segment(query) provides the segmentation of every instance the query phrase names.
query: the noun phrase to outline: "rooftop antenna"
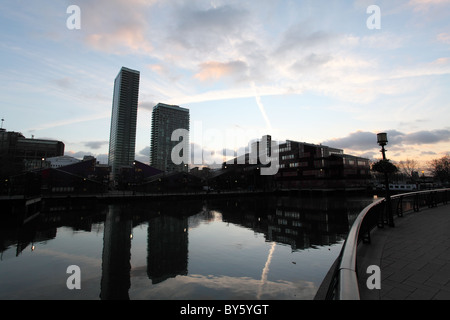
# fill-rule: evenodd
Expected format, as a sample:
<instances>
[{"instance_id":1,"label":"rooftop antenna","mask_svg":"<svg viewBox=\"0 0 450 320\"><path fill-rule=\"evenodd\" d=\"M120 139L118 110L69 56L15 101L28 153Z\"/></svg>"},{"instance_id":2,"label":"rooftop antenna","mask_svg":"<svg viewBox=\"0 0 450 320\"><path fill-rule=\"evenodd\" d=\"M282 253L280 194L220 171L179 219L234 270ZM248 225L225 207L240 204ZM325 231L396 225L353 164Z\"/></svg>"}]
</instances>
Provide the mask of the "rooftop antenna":
<instances>
[{"instance_id":1,"label":"rooftop antenna","mask_svg":"<svg viewBox=\"0 0 450 320\"><path fill-rule=\"evenodd\" d=\"M2 117L1 122L1 129L3 129L3 124L4 120Z\"/></svg>"}]
</instances>

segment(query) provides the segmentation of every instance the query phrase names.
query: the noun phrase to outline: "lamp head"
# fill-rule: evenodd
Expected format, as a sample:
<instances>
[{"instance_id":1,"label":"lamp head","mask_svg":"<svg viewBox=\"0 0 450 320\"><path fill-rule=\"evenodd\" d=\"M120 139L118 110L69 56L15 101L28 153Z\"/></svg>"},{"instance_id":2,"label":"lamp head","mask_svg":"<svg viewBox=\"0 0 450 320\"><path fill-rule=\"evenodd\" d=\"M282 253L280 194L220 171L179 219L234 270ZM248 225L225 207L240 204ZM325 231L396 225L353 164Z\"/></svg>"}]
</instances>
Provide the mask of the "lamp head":
<instances>
[{"instance_id":1,"label":"lamp head","mask_svg":"<svg viewBox=\"0 0 450 320\"><path fill-rule=\"evenodd\" d=\"M388 142L387 137L387 133L378 133L377 136L377 143L381 146L383 146L387 144Z\"/></svg>"}]
</instances>

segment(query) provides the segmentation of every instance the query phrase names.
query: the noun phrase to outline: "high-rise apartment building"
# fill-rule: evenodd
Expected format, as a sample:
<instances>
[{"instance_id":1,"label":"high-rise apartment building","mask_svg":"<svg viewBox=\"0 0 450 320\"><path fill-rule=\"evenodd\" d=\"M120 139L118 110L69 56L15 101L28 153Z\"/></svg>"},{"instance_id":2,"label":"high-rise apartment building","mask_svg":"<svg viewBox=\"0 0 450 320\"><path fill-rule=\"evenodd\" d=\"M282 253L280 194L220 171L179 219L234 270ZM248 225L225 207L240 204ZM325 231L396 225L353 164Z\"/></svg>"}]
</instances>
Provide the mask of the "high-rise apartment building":
<instances>
[{"instance_id":1,"label":"high-rise apartment building","mask_svg":"<svg viewBox=\"0 0 450 320\"><path fill-rule=\"evenodd\" d=\"M159 103L153 108L152 117L151 138L150 165L160 170L167 172L172 172L176 171L183 172L188 172L188 165L184 163L178 165L173 162L171 158L172 149L181 142L177 141L171 141L172 133L178 129L184 129L189 130L190 119L189 110L178 106ZM188 141L186 145L190 145Z\"/></svg>"},{"instance_id":2,"label":"high-rise apartment building","mask_svg":"<svg viewBox=\"0 0 450 320\"><path fill-rule=\"evenodd\" d=\"M118 174L121 167L131 166L135 157L135 149L137 116L139 89L140 73L138 71L122 67L114 82L114 89L112 110L109 148L108 163L111 168L111 180L117 180Z\"/></svg>"}]
</instances>

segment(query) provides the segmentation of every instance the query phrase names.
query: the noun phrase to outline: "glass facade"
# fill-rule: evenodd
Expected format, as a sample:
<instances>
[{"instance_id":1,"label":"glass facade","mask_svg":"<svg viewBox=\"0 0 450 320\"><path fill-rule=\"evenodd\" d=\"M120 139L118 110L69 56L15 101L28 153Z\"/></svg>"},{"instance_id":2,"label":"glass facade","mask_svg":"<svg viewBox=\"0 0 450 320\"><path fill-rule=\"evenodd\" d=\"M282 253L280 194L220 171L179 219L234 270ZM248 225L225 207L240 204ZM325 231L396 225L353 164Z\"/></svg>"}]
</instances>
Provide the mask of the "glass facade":
<instances>
[{"instance_id":1,"label":"glass facade","mask_svg":"<svg viewBox=\"0 0 450 320\"><path fill-rule=\"evenodd\" d=\"M150 165L160 170L167 172L182 171L187 172L188 168L187 164L183 163L179 165L174 164L171 158L171 153L173 148L181 142L177 141L171 141L172 133L178 129L184 129L189 130L190 117L188 109L177 106L158 103L153 109L152 115L151 138Z\"/></svg>"},{"instance_id":2,"label":"glass facade","mask_svg":"<svg viewBox=\"0 0 450 320\"><path fill-rule=\"evenodd\" d=\"M115 80L112 110L108 162L111 167L111 178L116 181L118 173L121 167L127 166L131 166L135 157L135 147L139 88L140 72L123 67L122 68Z\"/></svg>"}]
</instances>

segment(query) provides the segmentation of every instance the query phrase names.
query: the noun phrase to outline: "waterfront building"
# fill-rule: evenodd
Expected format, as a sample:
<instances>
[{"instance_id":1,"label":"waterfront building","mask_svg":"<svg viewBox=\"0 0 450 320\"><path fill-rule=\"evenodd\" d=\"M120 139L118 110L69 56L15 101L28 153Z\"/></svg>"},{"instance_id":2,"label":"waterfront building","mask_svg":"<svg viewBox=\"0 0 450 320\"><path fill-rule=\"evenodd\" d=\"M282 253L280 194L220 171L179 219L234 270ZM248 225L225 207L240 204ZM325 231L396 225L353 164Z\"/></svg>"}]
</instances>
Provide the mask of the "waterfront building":
<instances>
[{"instance_id":1,"label":"waterfront building","mask_svg":"<svg viewBox=\"0 0 450 320\"><path fill-rule=\"evenodd\" d=\"M180 141L173 141L171 140L173 132L178 129L184 129L189 131L190 121L189 109L184 108L174 105L170 105L159 103L153 108L152 116L151 135L150 166L166 172L188 172L188 166L186 163L176 164L171 160L171 154L174 147L180 143ZM189 146L189 141L185 144Z\"/></svg>"},{"instance_id":2,"label":"waterfront building","mask_svg":"<svg viewBox=\"0 0 450 320\"><path fill-rule=\"evenodd\" d=\"M302 142L288 140L283 143L278 143L278 147L269 151L268 155L272 161L277 160L277 171L275 175L263 178L258 176L262 166L259 155L256 151L260 142L258 141L251 144L251 151L253 155L247 154L223 163L222 170L234 170L239 177L225 180L233 181L238 185L240 181L253 188L261 188L261 184L266 189L294 189L298 190L305 189L332 189L367 188L370 178L370 170L369 159L346 154L342 149ZM261 141L271 141L270 136L265 136ZM252 161L255 157L259 158L257 162ZM247 186L239 186L243 189Z\"/></svg>"},{"instance_id":3,"label":"waterfront building","mask_svg":"<svg viewBox=\"0 0 450 320\"><path fill-rule=\"evenodd\" d=\"M284 189L331 189L362 188L367 187L370 176L370 168L368 159L351 155L345 154L342 149L334 148L326 146L288 140L284 143L279 145L279 170L275 177L276 181L278 187Z\"/></svg>"},{"instance_id":4,"label":"waterfront building","mask_svg":"<svg viewBox=\"0 0 450 320\"><path fill-rule=\"evenodd\" d=\"M23 171L38 169L46 166L46 159L51 157L62 156L64 153L65 146L63 142L54 140L27 138L18 132L10 132L2 128L0 131L0 161L2 169L2 175L18 174Z\"/></svg>"},{"instance_id":5,"label":"waterfront building","mask_svg":"<svg viewBox=\"0 0 450 320\"><path fill-rule=\"evenodd\" d=\"M80 162L81 160L75 158L70 156L64 155L65 156L51 157L46 159L46 162L48 162L50 168L58 168L76 163Z\"/></svg>"},{"instance_id":6,"label":"waterfront building","mask_svg":"<svg viewBox=\"0 0 450 320\"><path fill-rule=\"evenodd\" d=\"M111 179L115 181L121 167L126 166L131 166L135 157L135 145L136 137L137 115L139 90L140 72L138 71L122 67L114 82L114 89L112 109L109 148L108 163L111 168Z\"/></svg>"}]
</instances>

